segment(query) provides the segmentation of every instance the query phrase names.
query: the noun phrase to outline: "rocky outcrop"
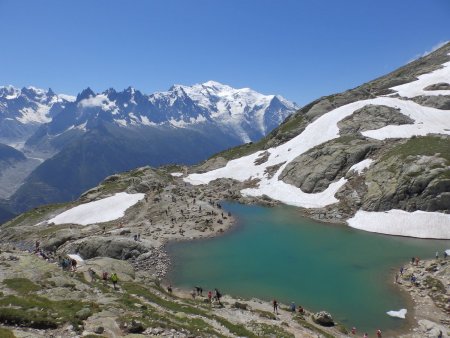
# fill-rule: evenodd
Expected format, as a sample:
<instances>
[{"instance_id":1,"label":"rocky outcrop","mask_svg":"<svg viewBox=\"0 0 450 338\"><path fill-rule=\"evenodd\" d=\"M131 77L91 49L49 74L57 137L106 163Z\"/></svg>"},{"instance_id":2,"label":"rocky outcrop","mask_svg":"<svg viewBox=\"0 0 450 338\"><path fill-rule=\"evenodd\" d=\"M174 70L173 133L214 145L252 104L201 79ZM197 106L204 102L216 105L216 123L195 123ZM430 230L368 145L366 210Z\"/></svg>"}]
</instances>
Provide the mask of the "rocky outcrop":
<instances>
[{"instance_id":1,"label":"rocky outcrop","mask_svg":"<svg viewBox=\"0 0 450 338\"><path fill-rule=\"evenodd\" d=\"M379 148L380 142L375 140L368 140L360 138L342 137L314 148L290 162L279 176L284 182L298 187L303 191L309 193L315 193L323 191L328 187L330 183L344 176L351 166L363 160Z\"/></svg>"},{"instance_id":2,"label":"rocky outcrop","mask_svg":"<svg viewBox=\"0 0 450 338\"><path fill-rule=\"evenodd\" d=\"M321 311L316 313L313 315L313 320L314 322L323 326L333 326L334 324L333 318L332 318L331 314L325 311Z\"/></svg>"},{"instance_id":3,"label":"rocky outcrop","mask_svg":"<svg viewBox=\"0 0 450 338\"><path fill-rule=\"evenodd\" d=\"M351 115L345 118L338 123L341 135L354 135L369 130L374 130L390 125L394 125L411 124L415 121L403 114L397 109L391 107L379 105L367 105L362 108L357 110Z\"/></svg>"},{"instance_id":4,"label":"rocky outcrop","mask_svg":"<svg viewBox=\"0 0 450 338\"><path fill-rule=\"evenodd\" d=\"M400 209L408 211L420 210L427 211L435 211L448 212L450 204L450 168L447 161L438 155L429 156L419 155L411 155L404 157L397 154L385 157L373 164L366 173L366 178L367 192L363 199L362 206L364 210L373 211L380 211L394 209Z\"/></svg>"},{"instance_id":5,"label":"rocky outcrop","mask_svg":"<svg viewBox=\"0 0 450 338\"><path fill-rule=\"evenodd\" d=\"M450 84L445 82L440 82L442 83L438 83L430 85L424 88L424 90L430 91L441 90L450 90Z\"/></svg>"},{"instance_id":6,"label":"rocky outcrop","mask_svg":"<svg viewBox=\"0 0 450 338\"><path fill-rule=\"evenodd\" d=\"M67 253L72 253L77 252L85 259L97 257L107 257L126 260L140 255L150 250L149 248L140 242L136 241L131 238L117 237L118 236L110 237L92 236L76 241L72 242L67 245L62 247L60 251Z\"/></svg>"},{"instance_id":7,"label":"rocky outcrop","mask_svg":"<svg viewBox=\"0 0 450 338\"><path fill-rule=\"evenodd\" d=\"M444 110L450 110L450 95L439 95L435 96L418 96L411 99L412 100L420 105Z\"/></svg>"}]
</instances>

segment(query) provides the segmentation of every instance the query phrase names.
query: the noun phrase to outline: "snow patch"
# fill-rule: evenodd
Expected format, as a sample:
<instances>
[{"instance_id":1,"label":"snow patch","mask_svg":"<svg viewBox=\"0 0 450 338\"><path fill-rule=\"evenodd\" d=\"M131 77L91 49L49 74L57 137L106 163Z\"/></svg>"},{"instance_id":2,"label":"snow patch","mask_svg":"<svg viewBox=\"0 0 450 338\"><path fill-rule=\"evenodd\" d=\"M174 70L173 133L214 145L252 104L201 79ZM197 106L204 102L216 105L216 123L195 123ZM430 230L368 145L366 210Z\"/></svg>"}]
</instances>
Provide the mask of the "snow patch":
<instances>
[{"instance_id":1,"label":"snow patch","mask_svg":"<svg viewBox=\"0 0 450 338\"><path fill-rule=\"evenodd\" d=\"M359 174L360 174L373 163L373 160L371 159L366 159L362 161L353 165L349 170L349 172L353 170L354 171L355 171Z\"/></svg>"},{"instance_id":2,"label":"snow patch","mask_svg":"<svg viewBox=\"0 0 450 338\"><path fill-rule=\"evenodd\" d=\"M78 262L79 263L83 263L84 261L81 257L80 255L76 254L68 254L67 256L72 259Z\"/></svg>"},{"instance_id":3,"label":"snow patch","mask_svg":"<svg viewBox=\"0 0 450 338\"><path fill-rule=\"evenodd\" d=\"M446 214L435 212L428 212L420 211L408 212L401 210L395 209L383 212L371 212L359 210L354 217L346 221L350 227L371 232L393 235L413 237L423 238L444 239L450 239L450 214Z\"/></svg>"},{"instance_id":4,"label":"snow patch","mask_svg":"<svg viewBox=\"0 0 450 338\"><path fill-rule=\"evenodd\" d=\"M112 221L124 216L126 210L144 198L145 194L141 193L133 194L122 192L109 197L80 205L66 211L47 221L48 224L52 223L57 224L65 224L70 223L82 225L87 225L97 223Z\"/></svg>"},{"instance_id":5,"label":"snow patch","mask_svg":"<svg viewBox=\"0 0 450 338\"><path fill-rule=\"evenodd\" d=\"M443 67L432 72L418 76L418 80L397 86L389 88L396 91L401 96L410 98L423 95L427 96L446 95L450 95L450 90L441 90L427 91L423 89L428 86L439 83L444 82L450 82L450 61L442 65Z\"/></svg>"},{"instance_id":6,"label":"snow patch","mask_svg":"<svg viewBox=\"0 0 450 338\"><path fill-rule=\"evenodd\" d=\"M405 319L406 313L407 313L407 309L399 309L401 310L397 311L392 310L387 312L387 313L389 316L398 318Z\"/></svg>"},{"instance_id":7,"label":"snow patch","mask_svg":"<svg viewBox=\"0 0 450 338\"><path fill-rule=\"evenodd\" d=\"M171 176L175 177L179 177L183 176L183 173L179 172L174 172L170 174Z\"/></svg>"}]
</instances>

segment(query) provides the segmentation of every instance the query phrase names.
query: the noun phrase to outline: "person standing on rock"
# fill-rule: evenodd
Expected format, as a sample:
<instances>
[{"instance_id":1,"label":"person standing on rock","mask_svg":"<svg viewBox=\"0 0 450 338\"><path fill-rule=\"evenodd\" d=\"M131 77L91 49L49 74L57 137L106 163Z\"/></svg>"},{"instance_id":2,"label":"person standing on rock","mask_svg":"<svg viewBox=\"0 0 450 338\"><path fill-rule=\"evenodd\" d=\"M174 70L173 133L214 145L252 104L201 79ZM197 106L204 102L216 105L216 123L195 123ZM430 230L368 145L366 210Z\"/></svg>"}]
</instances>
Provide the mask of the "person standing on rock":
<instances>
[{"instance_id":1,"label":"person standing on rock","mask_svg":"<svg viewBox=\"0 0 450 338\"><path fill-rule=\"evenodd\" d=\"M106 286L107 283L108 277L108 272L104 271L102 274L102 278L103 282Z\"/></svg>"},{"instance_id":2,"label":"person standing on rock","mask_svg":"<svg viewBox=\"0 0 450 338\"><path fill-rule=\"evenodd\" d=\"M273 307L274 313L278 314L278 303L276 299L274 299L273 302Z\"/></svg>"},{"instance_id":3,"label":"person standing on rock","mask_svg":"<svg viewBox=\"0 0 450 338\"><path fill-rule=\"evenodd\" d=\"M218 304L222 306L221 301L220 303L220 299L222 296L218 289L216 287L215 292L215 297L218 303Z\"/></svg>"},{"instance_id":4,"label":"person standing on rock","mask_svg":"<svg viewBox=\"0 0 450 338\"><path fill-rule=\"evenodd\" d=\"M376 333L377 334L377 338L382 338L382 333L380 329L378 329Z\"/></svg>"},{"instance_id":5,"label":"person standing on rock","mask_svg":"<svg viewBox=\"0 0 450 338\"><path fill-rule=\"evenodd\" d=\"M212 302L212 291L208 291L208 297L209 303L211 306Z\"/></svg>"},{"instance_id":6,"label":"person standing on rock","mask_svg":"<svg viewBox=\"0 0 450 338\"><path fill-rule=\"evenodd\" d=\"M118 289L116 288L116 284L118 283L118 277L116 273L114 273L116 272L112 273L111 278L111 280L113 284L114 290Z\"/></svg>"}]
</instances>

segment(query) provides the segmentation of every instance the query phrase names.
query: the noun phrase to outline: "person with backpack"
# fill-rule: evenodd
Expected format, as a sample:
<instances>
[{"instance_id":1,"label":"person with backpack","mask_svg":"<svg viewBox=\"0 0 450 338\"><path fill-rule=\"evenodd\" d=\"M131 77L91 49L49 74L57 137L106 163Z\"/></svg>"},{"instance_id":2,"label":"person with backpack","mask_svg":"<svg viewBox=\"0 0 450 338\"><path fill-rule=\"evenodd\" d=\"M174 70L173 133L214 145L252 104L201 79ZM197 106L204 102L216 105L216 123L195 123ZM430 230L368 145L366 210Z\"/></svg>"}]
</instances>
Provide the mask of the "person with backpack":
<instances>
[{"instance_id":1,"label":"person with backpack","mask_svg":"<svg viewBox=\"0 0 450 338\"><path fill-rule=\"evenodd\" d=\"M116 273L115 272L111 274L111 280L113 284L114 288L114 290L118 289L116 288L116 284L118 283L118 277Z\"/></svg>"},{"instance_id":2,"label":"person with backpack","mask_svg":"<svg viewBox=\"0 0 450 338\"><path fill-rule=\"evenodd\" d=\"M215 292L215 298L219 304L219 305L223 306L222 305L220 301L220 299L222 296L218 289L216 287Z\"/></svg>"},{"instance_id":3,"label":"person with backpack","mask_svg":"<svg viewBox=\"0 0 450 338\"><path fill-rule=\"evenodd\" d=\"M104 271L102 274L102 278L103 282L106 286L107 283L108 277L108 272Z\"/></svg>"}]
</instances>

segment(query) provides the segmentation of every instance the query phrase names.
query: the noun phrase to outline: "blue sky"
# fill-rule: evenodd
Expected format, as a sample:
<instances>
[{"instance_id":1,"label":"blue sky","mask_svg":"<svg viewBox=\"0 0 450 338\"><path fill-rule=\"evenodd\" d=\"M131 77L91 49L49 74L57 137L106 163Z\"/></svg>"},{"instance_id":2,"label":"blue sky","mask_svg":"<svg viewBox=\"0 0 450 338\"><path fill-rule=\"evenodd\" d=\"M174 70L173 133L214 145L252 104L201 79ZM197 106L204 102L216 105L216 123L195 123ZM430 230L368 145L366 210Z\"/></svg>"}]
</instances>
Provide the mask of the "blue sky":
<instances>
[{"instance_id":1,"label":"blue sky","mask_svg":"<svg viewBox=\"0 0 450 338\"><path fill-rule=\"evenodd\" d=\"M118 1L110 0L44 1L0 0L0 84L11 84L20 87L30 85L53 88L56 92L75 94L88 86L97 92L112 87L120 90L130 85L147 93L167 89L173 84L191 84L214 80L237 87L250 87L266 94L278 93L300 104L305 104L321 96L349 89L395 69L444 41L450 40L450 0L347 0L343 1L297 0L150 0Z\"/></svg>"}]
</instances>

